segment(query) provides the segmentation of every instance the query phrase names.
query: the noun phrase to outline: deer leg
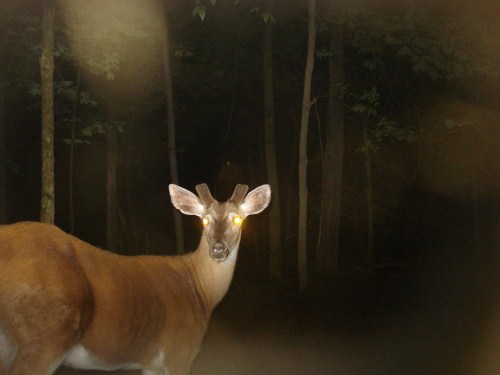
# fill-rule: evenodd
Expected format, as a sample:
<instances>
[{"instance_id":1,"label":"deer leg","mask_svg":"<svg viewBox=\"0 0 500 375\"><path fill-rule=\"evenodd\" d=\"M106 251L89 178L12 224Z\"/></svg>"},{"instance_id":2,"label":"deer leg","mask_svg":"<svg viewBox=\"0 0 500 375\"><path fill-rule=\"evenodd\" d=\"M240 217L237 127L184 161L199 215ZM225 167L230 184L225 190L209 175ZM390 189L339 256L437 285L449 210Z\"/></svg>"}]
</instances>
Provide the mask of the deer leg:
<instances>
[{"instance_id":1,"label":"deer leg","mask_svg":"<svg viewBox=\"0 0 500 375\"><path fill-rule=\"evenodd\" d=\"M50 348L31 347L26 350L19 350L15 358L6 375L51 375L57 369L64 359L64 354L59 350L54 350Z\"/></svg>"},{"instance_id":2,"label":"deer leg","mask_svg":"<svg viewBox=\"0 0 500 375\"><path fill-rule=\"evenodd\" d=\"M12 344L9 339L4 332L0 328L0 375L6 375L15 357L17 350Z\"/></svg>"},{"instance_id":3,"label":"deer leg","mask_svg":"<svg viewBox=\"0 0 500 375\"><path fill-rule=\"evenodd\" d=\"M21 313L8 321L14 322L9 331L0 336L4 341L0 340L0 344L4 344L0 351L0 375L51 375L63 361L67 353L78 340L78 332L75 328L75 313L67 308L52 308L52 314L42 314L43 310L35 316L26 316Z\"/></svg>"},{"instance_id":4,"label":"deer leg","mask_svg":"<svg viewBox=\"0 0 500 375\"><path fill-rule=\"evenodd\" d=\"M31 282L18 288L0 285L0 296L9 303L2 305L0 312L0 363L4 364L4 375L51 375L63 361L68 351L77 343L80 332L81 311L79 298L73 296L66 289L61 291L64 281L54 286L45 287L40 283ZM69 279L68 284L74 281ZM16 289L22 289L16 293Z\"/></svg>"}]
</instances>

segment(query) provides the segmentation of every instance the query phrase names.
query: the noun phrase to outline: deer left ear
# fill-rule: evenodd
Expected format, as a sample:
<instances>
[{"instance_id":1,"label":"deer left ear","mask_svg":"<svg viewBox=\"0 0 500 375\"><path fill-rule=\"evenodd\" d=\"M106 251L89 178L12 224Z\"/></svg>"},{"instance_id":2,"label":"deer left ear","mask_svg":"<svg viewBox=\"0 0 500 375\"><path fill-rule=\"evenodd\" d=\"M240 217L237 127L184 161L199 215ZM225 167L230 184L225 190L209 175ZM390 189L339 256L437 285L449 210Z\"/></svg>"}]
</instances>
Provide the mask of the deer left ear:
<instances>
[{"instance_id":1,"label":"deer left ear","mask_svg":"<svg viewBox=\"0 0 500 375\"><path fill-rule=\"evenodd\" d=\"M169 184L169 190L170 194L172 203L175 207L183 213L188 215L192 215L201 216L204 211L204 206L196 195L185 189L174 184Z\"/></svg>"},{"instance_id":2,"label":"deer left ear","mask_svg":"<svg viewBox=\"0 0 500 375\"><path fill-rule=\"evenodd\" d=\"M266 184L259 187L251 191L245 198L243 202L240 206L240 209L246 216L260 213L269 205L271 198L271 190L270 185Z\"/></svg>"}]
</instances>

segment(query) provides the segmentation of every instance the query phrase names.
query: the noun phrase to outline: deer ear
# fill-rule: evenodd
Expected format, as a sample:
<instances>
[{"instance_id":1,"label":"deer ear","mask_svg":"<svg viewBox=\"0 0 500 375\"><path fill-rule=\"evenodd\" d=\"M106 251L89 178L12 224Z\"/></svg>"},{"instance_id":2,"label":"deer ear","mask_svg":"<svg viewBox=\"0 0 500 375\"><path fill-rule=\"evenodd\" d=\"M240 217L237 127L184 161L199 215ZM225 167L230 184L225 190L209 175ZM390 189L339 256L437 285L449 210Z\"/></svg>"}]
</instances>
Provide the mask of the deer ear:
<instances>
[{"instance_id":1,"label":"deer ear","mask_svg":"<svg viewBox=\"0 0 500 375\"><path fill-rule=\"evenodd\" d=\"M246 216L260 213L262 211L268 206L271 198L271 191L270 186L266 184L259 187L251 191L245 198L243 202L239 207Z\"/></svg>"},{"instance_id":2,"label":"deer ear","mask_svg":"<svg viewBox=\"0 0 500 375\"><path fill-rule=\"evenodd\" d=\"M205 208L204 206L196 195L185 189L174 184L169 184L169 190L170 194L172 203L175 207L183 213L188 215L192 215L201 216L203 213Z\"/></svg>"}]
</instances>

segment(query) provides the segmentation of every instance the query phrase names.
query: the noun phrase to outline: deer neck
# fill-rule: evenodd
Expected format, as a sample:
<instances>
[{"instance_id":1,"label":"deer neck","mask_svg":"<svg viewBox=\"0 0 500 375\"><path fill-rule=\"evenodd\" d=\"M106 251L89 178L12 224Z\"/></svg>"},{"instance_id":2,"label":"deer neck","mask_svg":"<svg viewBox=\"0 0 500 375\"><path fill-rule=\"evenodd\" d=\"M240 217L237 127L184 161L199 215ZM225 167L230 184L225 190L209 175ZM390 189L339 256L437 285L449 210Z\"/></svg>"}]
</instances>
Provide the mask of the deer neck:
<instances>
[{"instance_id":1,"label":"deer neck","mask_svg":"<svg viewBox=\"0 0 500 375\"><path fill-rule=\"evenodd\" d=\"M209 245L205 236L203 234L200 243L196 251L189 254L190 263L193 268L196 281L199 287L201 295L210 310L214 308L226 294L232 279L234 272L240 239L239 238L229 257L224 262L218 262L212 259L209 254Z\"/></svg>"}]
</instances>

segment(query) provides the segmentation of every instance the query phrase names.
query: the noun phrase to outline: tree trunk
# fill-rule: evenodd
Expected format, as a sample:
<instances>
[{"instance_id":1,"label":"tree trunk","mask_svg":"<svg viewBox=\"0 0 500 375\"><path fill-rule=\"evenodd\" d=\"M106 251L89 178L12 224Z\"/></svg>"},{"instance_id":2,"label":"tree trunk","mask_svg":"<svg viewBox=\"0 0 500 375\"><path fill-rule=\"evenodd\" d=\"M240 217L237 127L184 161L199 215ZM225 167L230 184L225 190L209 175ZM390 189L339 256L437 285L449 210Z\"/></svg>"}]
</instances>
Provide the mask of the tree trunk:
<instances>
[{"instance_id":1,"label":"tree trunk","mask_svg":"<svg viewBox=\"0 0 500 375\"><path fill-rule=\"evenodd\" d=\"M269 275L271 279L282 279L281 233L280 200L278 175L276 155L274 112L273 66L273 42L272 38L273 28L273 23L270 19L265 25L264 38L263 64L264 66L264 123L265 145L266 164L267 180L272 189L273 201L270 208L269 219ZM270 14L273 10L273 0L268 1Z\"/></svg>"},{"instance_id":2,"label":"tree trunk","mask_svg":"<svg viewBox=\"0 0 500 375\"><path fill-rule=\"evenodd\" d=\"M8 219L7 210L7 172L8 174L7 161L6 135L7 129L6 113L7 83L7 63L6 59L7 45L7 40L12 37L6 34L10 24L6 20L16 21L16 17L12 17L12 11L14 7L8 7L5 1L2 8L3 15L2 20L3 22L0 26L0 51L3 51L0 55L0 224L6 224Z\"/></svg>"},{"instance_id":3,"label":"tree trunk","mask_svg":"<svg viewBox=\"0 0 500 375\"><path fill-rule=\"evenodd\" d=\"M42 181L41 192L41 203L40 222L54 223L55 210L54 179L54 91L53 82L54 60L54 53L55 5L53 0L44 0L43 4L42 27L43 38L40 62L41 80L41 96L42 118L41 141L41 177Z\"/></svg>"},{"instance_id":4,"label":"tree trunk","mask_svg":"<svg viewBox=\"0 0 500 375\"><path fill-rule=\"evenodd\" d=\"M106 135L107 145L106 152L107 158L106 193L107 212L106 219L106 244L108 250L116 251L118 250L119 220L116 183L117 177L118 148L117 129L112 125L107 131Z\"/></svg>"},{"instance_id":5,"label":"tree trunk","mask_svg":"<svg viewBox=\"0 0 500 375\"><path fill-rule=\"evenodd\" d=\"M76 81L75 97L73 98L72 109L71 132L69 163L68 180L68 200L68 206L70 226L70 233L73 234L74 232L74 164L74 155L76 146L75 141L75 137L78 105L80 96L81 68L78 67Z\"/></svg>"},{"instance_id":6,"label":"tree trunk","mask_svg":"<svg viewBox=\"0 0 500 375\"><path fill-rule=\"evenodd\" d=\"M6 139L6 130L5 107L5 87L3 77L3 73L2 66L0 66L0 224L7 224L7 162Z\"/></svg>"},{"instance_id":7,"label":"tree trunk","mask_svg":"<svg viewBox=\"0 0 500 375\"><path fill-rule=\"evenodd\" d=\"M165 85L167 106L168 148L170 171L170 182L174 184L179 184L176 145L176 132L174 108L173 86L170 59L170 47L168 23L166 15L165 14L164 31L164 39L162 51ZM177 254L184 254L184 240L181 214L172 206L172 210L174 219Z\"/></svg>"},{"instance_id":8,"label":"tree trunk","mask_svg":"<svg viewBox=\"0 0 500 375\"><path fill-rule=\"evenodd\" d=\"M478 179L478 171L480 167L478 149L477 145L480 144L477 131L473 128L467 135L465 135L469 149L473 151L470 159L470 165L469 167L471 175L471 200L472 208L471 212L473 225L474 239L474 244L477 249L482 248L481 222L480 203L480 199ZM470 118L474 118L474 113L469 113Z\"/></svg>"},{"instance_id":9,"label":"tree trunk","mask_svg":"<svg viewBox=\"0 0 500 375\"><path fill-rule=\"evenodd\" d=\"M373 269L374 249L374 213L373 190L372 158L371 151L369 145L369 140L367 127L366 124L363 128L363 141L365 148L364 156L365 158L365 167L366 189L366 199L367 221L367 240L364 261L367 271L369 272Z\"/></svg>"},{"instance_id":10,"label":"tree trunk","mask_svg":"<svg viewBox=\"0 0 500 375\"><path fill-rule=\"evenodd\" d=\"M308 161L307 150L309 115L311 104L311 90L312 76L314 65L314 58L316 27L315 22L316 0L309 0L308 3L308 35L307 56L304 80L304 84L300 130L299 151L299 200L298 245L298 257L299 289L301 293L307 289L308 283L307 252L307 215L308 203L307 174Z\"/></svg>"},{"instance_id":11,"label":"tree trunk","mask_svg":"<svg viewBox=\"0 0 500 375\"><path fill-rule=\"evenodd\" d=\"M475 170L473 170L472 191L471 190L472 210L473 227L474 235L474 244L476 248L481 248L481 235L480 216L478 187ZM476 167L475 165L472 167Z\"/></svg>"},{"instance_id":12,"label":"tree trunk","mask_svg":"<svg viewBox=\"0 0 500 375\"><path fill-rule=\"evenodd\" d=\"M343 27L336 22L334 17L338 17L340 12L339 1L333 1L331 7L331 21L329 25L330 39L329 80L329 95L327 121L325 136L325 154L321 198L321 211L320 246L316 255L316 267L319 274L326 276L337 275L339 268L338 264L339 254L339 231L340 223L344 144L344 100L343 96L344 70Z\"/></svg>"}]
</instances>

